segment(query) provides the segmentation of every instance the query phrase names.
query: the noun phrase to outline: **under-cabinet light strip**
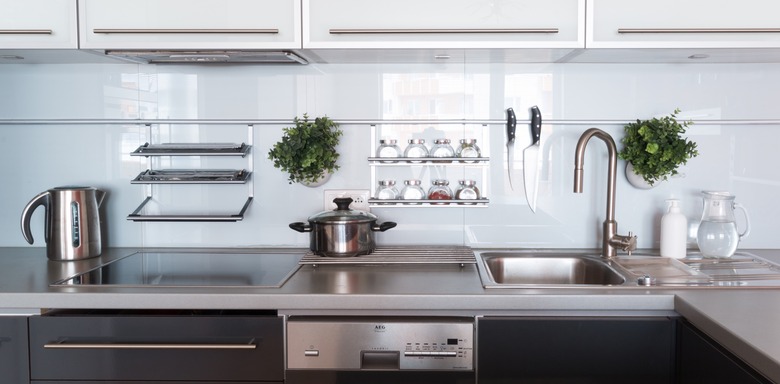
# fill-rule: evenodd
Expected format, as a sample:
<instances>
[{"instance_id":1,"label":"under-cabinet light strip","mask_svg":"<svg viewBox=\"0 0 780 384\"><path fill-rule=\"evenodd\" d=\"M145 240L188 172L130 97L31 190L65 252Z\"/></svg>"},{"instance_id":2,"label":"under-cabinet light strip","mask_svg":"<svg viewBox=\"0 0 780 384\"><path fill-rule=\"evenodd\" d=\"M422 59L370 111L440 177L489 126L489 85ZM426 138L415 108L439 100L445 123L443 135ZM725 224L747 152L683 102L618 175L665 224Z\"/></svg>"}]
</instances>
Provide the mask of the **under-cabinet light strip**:
<instances>
[{"instance_id":1,"label":"under-cabinet light strip","mask_svg":"<svg viewBox=\"0 0 780 384\"><path fill-rule=\"evenodd\" d=\"M129 119L0 119L0 125L123 125L142 124L146 125L159 124L172 124L229 125L291 125L293 120L273 119L255 120L227 119L140 119L133 120ZM507 122L503 119L490 119L486 120L474 119L431 119L419 120L407 119L368 120L334 119L336 123L344 125L391 125L466 124L489 125L503 125ZM780 119L745 119L725 120L703 119L705 120L684 119L698 125L780 125ZM587 120L549 119L544 121L544 125L623 125L636 119ZM530 120L518 120L517 124L530 124Z\"/></svg>"}]
</instances>

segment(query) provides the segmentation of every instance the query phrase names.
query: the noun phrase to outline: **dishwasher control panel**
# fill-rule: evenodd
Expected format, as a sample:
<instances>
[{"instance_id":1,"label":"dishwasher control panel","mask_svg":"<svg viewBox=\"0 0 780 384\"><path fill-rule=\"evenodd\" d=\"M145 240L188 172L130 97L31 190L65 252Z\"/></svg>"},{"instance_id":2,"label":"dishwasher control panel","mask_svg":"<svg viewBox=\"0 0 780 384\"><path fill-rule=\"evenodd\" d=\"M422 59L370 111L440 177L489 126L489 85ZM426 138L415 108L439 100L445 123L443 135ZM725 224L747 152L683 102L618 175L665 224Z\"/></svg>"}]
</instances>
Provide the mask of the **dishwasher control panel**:
<instances>
[{"instance_id":1,"label":"dishwasher control panel","mask_svg":"<svg viewBox=\"0 0 780 384\"><path fill-rule=\"evenodd\" d=\"M287 322L287 369L369 370L444 370L473 371L473 361L474 319L469 317L323 317L290 317Z\"/></svg>"}]
</instances>

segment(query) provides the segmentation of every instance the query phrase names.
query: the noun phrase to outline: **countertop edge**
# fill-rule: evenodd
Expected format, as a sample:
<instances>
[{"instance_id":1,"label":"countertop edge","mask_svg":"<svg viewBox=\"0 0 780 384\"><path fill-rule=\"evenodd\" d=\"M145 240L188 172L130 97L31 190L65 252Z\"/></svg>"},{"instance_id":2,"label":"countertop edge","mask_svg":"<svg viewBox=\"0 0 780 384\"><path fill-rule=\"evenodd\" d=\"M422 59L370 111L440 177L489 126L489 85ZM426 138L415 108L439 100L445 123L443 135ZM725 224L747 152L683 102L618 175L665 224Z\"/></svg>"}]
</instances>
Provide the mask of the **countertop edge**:
<instances>
[{"instance_id":1,"label":"countertop edge","mask_svg":"<svg viewBox=\"0 0 780 384\"><path fill-rule=\"evenodd\" d=\"M745 335L737 335L737 330L729 326L728 322L718 321L707 307L708 303L704 303L697 297L691 297L684 292L675 295L675 311L692 324L742 360L747 364L774 382L780 382L780 361L762 348L762 346L749 342L750 338ZM751 315L744 313L740 315L746 317Z\"/></svg>"}]
</instances>

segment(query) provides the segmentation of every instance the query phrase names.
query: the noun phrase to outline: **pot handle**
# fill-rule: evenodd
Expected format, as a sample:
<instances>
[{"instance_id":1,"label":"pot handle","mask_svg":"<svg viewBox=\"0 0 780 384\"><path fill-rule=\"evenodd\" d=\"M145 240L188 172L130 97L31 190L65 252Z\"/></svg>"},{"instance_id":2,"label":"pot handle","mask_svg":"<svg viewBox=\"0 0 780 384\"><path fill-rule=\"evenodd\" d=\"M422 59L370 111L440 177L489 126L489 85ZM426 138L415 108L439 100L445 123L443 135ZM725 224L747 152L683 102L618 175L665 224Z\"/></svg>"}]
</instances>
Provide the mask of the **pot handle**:
<instances>
[{"instance_id":1,"label":"pot handle","mask_svg":"<svg viewBox=\"0 0 780 384\"><path fill-rule=\"evenodd\" d=\"M384 223L377 225L372 226L372 230L374 231L378 231L383 232L397 226L397 222L384 222Z\"/></svg>"},{"instance_id":2,"label":"pot handle","mask_svg":"<svg viewBox=\"0 0 780 384\"><path fill-rule=\"evenodd\" d=\"M302 222L296 222L289 224L289 227L294 230L303 233L312 231L312 227Z\"/></svg>"}]
</instances>

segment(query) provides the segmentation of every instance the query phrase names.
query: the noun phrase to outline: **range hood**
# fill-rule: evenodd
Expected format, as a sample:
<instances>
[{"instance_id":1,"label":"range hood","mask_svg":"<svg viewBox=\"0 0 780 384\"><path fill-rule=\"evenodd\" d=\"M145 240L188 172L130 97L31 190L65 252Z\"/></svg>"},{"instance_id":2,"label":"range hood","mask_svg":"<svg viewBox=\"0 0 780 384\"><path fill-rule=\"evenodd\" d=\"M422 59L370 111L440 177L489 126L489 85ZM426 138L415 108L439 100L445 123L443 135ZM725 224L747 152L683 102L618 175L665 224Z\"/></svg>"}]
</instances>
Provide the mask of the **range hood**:
<instances>
[{"instance_id":1,"label":"range hood","mask_svg":"<svg viewBox=\"0 0 780 384\"><path fill-rule=\"evenodd\" d=\"M306 59L293 52L287 51L218 50L108 50L104 52L108 56L133 62L147 64L181 63L204 64L232 63L247 64L309 64Z\"/></svg>"}]
</instances>

